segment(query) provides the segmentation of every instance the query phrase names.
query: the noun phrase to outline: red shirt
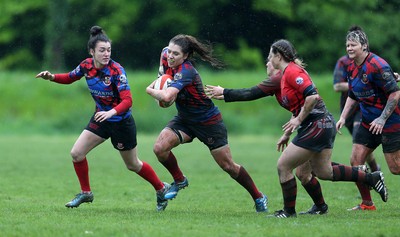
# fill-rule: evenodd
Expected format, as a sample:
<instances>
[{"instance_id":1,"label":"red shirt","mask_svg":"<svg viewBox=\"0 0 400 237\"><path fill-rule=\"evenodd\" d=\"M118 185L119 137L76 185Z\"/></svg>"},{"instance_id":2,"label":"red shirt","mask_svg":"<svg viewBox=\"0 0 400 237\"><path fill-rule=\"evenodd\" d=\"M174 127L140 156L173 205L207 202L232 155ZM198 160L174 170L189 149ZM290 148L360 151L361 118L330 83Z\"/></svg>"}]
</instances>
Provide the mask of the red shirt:
<instances>
[{"instance_id":1,"label":"red shirt","mask_svg":"<svg viewBox=\"0 0 400 237\"><path fill-rule=\"evenodd\" d=\"M302 106L304 105L305 97L303 96L304 92L309 86L313 86L313 82L306 71L293 62L290 62L284 71L283 76L281 82L282 106L291 112L296 116L298 115L300 111Z\"/></svg>"},{"instance_id":2,"label":"red shirt","mask_svg":"<svg viewBox=\"0 0 400 237\"><path fill-rule=\"evenodd\" d=\"M302 68L293 62L290 62L284 71L283 76L281 82L281 90L282 100L281 105L286 109L290 111L296 117L298 116L305 102L305 98L309 95L316 94L318 93L317 89L314 84L307 72L304 68ZM321 98L314 107L307 118L307 119L311 119L318 118L328 112L324 103Z\"/></svg>"}]
</instances>

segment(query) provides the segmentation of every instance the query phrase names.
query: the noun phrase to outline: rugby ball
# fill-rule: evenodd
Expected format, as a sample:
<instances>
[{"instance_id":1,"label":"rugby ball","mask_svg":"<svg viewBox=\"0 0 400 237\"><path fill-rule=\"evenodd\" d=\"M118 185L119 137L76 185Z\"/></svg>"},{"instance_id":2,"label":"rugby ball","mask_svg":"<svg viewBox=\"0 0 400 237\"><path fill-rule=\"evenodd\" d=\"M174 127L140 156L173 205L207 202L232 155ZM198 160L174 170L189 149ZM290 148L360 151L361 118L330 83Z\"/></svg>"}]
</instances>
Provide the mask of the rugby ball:
<instances>
[{"instance_id":1,"label":"rugby ball","mask_svg":"<svg viewBox=\"0 0 400 237\"><path fill-rule=\"evenodd\" d=\"M165 74L164 74L157 79L155 84L154 85L154 89L161 90L166 90L172 82L173 78L171 75ZM162 101L156 100L157 103L160 107L165 108L170 107L175 101L175 99L168 103Z\"/></svg>"}]
</instances>

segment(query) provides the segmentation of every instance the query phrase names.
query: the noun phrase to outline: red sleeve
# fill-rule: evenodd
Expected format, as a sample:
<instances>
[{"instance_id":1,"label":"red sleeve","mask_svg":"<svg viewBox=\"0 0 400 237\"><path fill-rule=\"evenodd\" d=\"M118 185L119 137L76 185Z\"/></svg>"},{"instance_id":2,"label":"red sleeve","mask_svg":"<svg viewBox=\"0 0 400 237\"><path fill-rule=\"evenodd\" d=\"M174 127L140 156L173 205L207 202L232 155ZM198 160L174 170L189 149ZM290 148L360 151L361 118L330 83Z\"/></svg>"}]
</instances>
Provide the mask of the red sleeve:
<instances>
[{"instance_id":1,"label":"red sleeve","mask_svg":"<svg viewBox=\"0 0 400 237\"><path fill-rule=\"evenodd\" d=\"M277 92L275 91L280 91L280 86L282 75L281 71L279 71L279 72L264 80L256 86L259 88L267 95L273 95Z\"/></svg>"},{"instance_id":2,"label":"red sleeve","mask_svg":"<svg viewBox=\"0 0 400 237\"><path fill-rule=\"evenodd\" d=\"M70 84L76 81L76 80L73 79L69 77L69 73L65 73L61 74L56 74L54 75L54 79L53 81L60 84Z\"/></svg>"},{"instance_id":3,"label":"red sleeve","mask_svg":"<svg viewBox=\"0 0 400 237\"><path fill-rule=\"evenodd\" d=\"M132 105L132 98L130 90L124 90L120 92L120 96L122 100L119 104L115 107L114 108L118 114L122 113L128 110Z\"/></svg>"}]
</instances>

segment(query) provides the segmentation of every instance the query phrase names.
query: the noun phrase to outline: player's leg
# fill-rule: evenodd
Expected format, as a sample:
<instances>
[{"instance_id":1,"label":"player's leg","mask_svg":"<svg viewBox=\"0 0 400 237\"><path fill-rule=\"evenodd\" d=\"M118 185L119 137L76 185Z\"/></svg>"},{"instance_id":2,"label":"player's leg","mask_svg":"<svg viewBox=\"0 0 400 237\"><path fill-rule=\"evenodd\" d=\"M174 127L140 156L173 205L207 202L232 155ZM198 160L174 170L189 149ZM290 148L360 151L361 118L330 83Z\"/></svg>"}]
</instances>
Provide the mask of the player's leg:
<instances>
[{"instance_id":1,"label":"player's leg","mask_svg":"<svg viewBox=\"0 0 400 237\"><path fill-rule=\"evenodd\" d=\"M388 166L391 173L395 175L400 175L400 150L389 153L384 153L384 156Z\"/></svg>"},{"instance_id":2,"label":"player's leg","mask_svg":"<svg viewBox=\"0 0 400 237\"><path fill-rule=\"evenodd\" d=\"M367 185L363 183L357 182L359 183L356 183L358 189L361 196L362 202L349 210L376 210L376 208L372 200L372 197L370 191L370 187ZM353 144L352 152L350 162L351 166L356 167L358 167L365 164L366 158L371 154L372 154L373 149L371 149L363 145L359 144Z\"/></svg>"},{"instance_id":3,"label":"player's leg","mask_svg":"<svg viewBox=\"0 0 400 237\"><path fill-rule=\"evenodd\" d=\"M140 160L137 155L137 147L129 150L120 151L121 156L127 168L132 171L136 173L152 185L156 192L157 204L156 208L158 212L166 209L169 200L165 199L165 195L171 186L167 183L163 183L159 178L153 168L146 162Z\"/></svg>"},{"instance_id":4,"label":"player's leg","mask_svg":"<svg viewBox=\"0 0 400 237\"><path fill-rule=\"evenodd\" d=\"M87 161L86 156L90 151L98 145L102 143L105 139L97 135L92 132L85 129L80 135L73 146L71 151L71 155L73 159L73 165L81 187L81 192L76 195L76 197L69 202L64 205L71 208L78 207L81 203L88 202L93 202L93 195L91 191L89 179L89 170Z\"/></svg>"},{"instance_id":5,"label":"player's leg","mask_svg":"<svg viewBox=\"0 0 400 237\"><path fill-rule=\"evenodd\" d=\"M247 190L252 197L255 203L255 207L257 212L264 212L268 211L267 204L268 204L268 200L267 196L260 192L256 186L253 180L244 167L234 162L229 145L228 144L214 149L210 151L213 157L217 164L235 180L243 187Z\"/></svg>"},{"instance_id":6,"label":"player's leg","mask_svg":"<svg viewBox=\"0 0 400 237\"><path fill-rule=\"evenodd\" d=\"M278 161L277 166L280 184L281 186L283 197L284 206L282 210L276 211L272 216L280 218L296 217L296 209L295 211L297 192L297 185L296 180L293 174L293 169L299 167L306 162L308 162L316 153L295 145L291 142L282 153Z\"/></svg>"},{"instance_id":7,"label":"player's leg","mask_svg":"<svg viewBox=\"0 0 400 237\"><path fill-rule=\"evenodd\" d=\"M169 172L173 178L174 181L171 184L171 186L165 196L166 199L170 200L176 197L180 189L183 189L189 185L188 180L184 175L179 166L176 158L172 151L173 148L183 143L192 141L192 138L184 132L178 129L178 125L170 122L169 127L164 128L159 135L154 145L153 150L159 161Z\"/></svg>"},{"instance_id":8,"label":"player's leg","mask_svg":"<svg viewBox=\"0 0 400 237\"><path fill-rule=\"evenodd\" d=\"M354 115L353 120L352 127L351 131L349 128L350 134L352 134L353 140L354 141L356 137L357 132L360 127L361 123L361 112L359 111ZM368 165L369 167L371 172L380 171L380 167L377 163L375 158L372 152L366 156L365 161ZM363 163L362 165L364 165Z\"/></svg>"},{"instance_id":9,"label":"player's leg","mask_svg":"<svg viewBox=\"0 0 400 237\"><path fill-rule=\"evenodd\" d=\"M314 203L312 207L307 211L300 212L299 214L326 214L328 211L328 206L325 202L322 192L321 186L319 182L313 174L310 162L305 162L305 163L296 168L296 175L301 182L302 185L312 199Z\"/></svg>"},{"instance_id":10,"label":"player's leg","mask_svg":"<svg viewBox=\"0 0 400 237\"><path fill-rule=\"evenodd\" d=\"M386 133L383 135L387 138L383 140L382 141L382 146L384 155L388 166L391 173L395 175L399 175L400 173L400 133L398 132L394 132L392 133Z\"/></svg>"},{"instance_id":11,"label":"player's leg","mask_svg":"<svg viewBox=\"0 0 400 237\"><path fill-rule=\"evenodd\" d=\"M148 163L140 161L137 154L137 137L135 121L131 115L130 117L121 121L117 123L112 123L111 141L115 149L119 151L122 158L128 170L130 170L136 173L149 182L153 186L156 191L158 191L164 188L163 184L156 174L151 166Z\"/></svg>"}]
</instances>

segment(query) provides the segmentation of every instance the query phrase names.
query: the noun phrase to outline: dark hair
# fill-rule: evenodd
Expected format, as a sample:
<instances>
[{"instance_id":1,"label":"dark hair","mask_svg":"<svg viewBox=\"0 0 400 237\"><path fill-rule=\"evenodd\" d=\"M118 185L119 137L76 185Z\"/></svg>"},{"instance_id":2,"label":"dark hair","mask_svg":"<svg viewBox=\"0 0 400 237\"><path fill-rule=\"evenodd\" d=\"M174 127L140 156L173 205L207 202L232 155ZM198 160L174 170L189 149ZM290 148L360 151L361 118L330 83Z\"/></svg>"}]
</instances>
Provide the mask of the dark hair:
<instances>
[{"instance_id":1,"label":"dark hair","mask_svg":"<svg viewBox=\"0 0 400 237\"><path fill-rule=\"evenodd\" d=\"M360 26L354 25L350 27L346 36L346 41L352 41L360 43L362 45L366 45L366 51L369 51L369 45L368 38L366 34Z\"/></svg>"},{"instance_id":2,"label":"dark hair","mask_svg":"<svg viewBox=\"0 0 400 237\"><path fill-rule=\"evenodd\" d=\"M195 37L188 35L180 34L173 37L169 42L177 45L181 47L181 49L184 54L188 54L188 59L192 62L194 62L193 57L194 53L198 54L201 59L202 60L208 62L214 67L218 68L222 68L224 65L224 63L214 57L213 57L212 53L213 51L212 47L210 43L202 43L198 41Z\"/></svg>"},{"instance_id":3,"label":"dark hair","mask_svg":"<svg viewBox=\"0 0 400 237\"><path fill-rule=\"evenodd\" d=\"M298 58L296 51L294 47L289 41L284 39L280 39L280 40L274 42L271 47L271 51L275 54L280 53L285 61L288 62L294 62L298 65L303 68L306 66L300 58Z\"/></svg>"},{"instance_id":4,"label":"dark hair","mask_svg":"<svg viewBox=\"0 0 400 237\"><path fill-rule=\"evenodd\" d=\"M89 53L90 53L90 49L95 49L96 45L98 41L109 42L111 43L111 41L108 37L103 29L99 26L92 26L90 30L90 37L88 41L87 48Z\"/></svg>"}]
</instances>

